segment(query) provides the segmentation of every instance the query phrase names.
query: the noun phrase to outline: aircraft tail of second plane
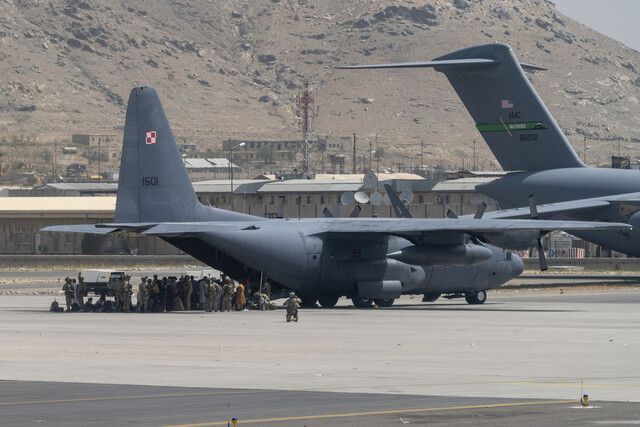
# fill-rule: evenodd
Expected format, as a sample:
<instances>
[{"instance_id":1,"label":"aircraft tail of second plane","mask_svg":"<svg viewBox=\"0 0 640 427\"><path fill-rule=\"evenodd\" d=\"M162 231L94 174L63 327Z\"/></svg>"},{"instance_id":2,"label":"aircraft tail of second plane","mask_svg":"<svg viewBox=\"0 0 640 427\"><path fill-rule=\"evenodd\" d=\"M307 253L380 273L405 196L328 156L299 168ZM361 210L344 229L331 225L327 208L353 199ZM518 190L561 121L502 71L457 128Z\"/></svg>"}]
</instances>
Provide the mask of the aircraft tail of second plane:
<instances>
[{"instance_id":1,"label":"aircraft tail of second plane","mask_svg":"<svg viewBox=\"0 0 640 427\"><path fill-rule=\"evenodd\" d=\"M477 128L505 171L536 170L576 167L584 166L526 76L524 70L543 70L544 68L518 62L509 44L493 43L465 48L426 62L419 62L341 67L339 68L414 68L429 67L445 74L475 122Z\"/></svg>"}]
</instances>

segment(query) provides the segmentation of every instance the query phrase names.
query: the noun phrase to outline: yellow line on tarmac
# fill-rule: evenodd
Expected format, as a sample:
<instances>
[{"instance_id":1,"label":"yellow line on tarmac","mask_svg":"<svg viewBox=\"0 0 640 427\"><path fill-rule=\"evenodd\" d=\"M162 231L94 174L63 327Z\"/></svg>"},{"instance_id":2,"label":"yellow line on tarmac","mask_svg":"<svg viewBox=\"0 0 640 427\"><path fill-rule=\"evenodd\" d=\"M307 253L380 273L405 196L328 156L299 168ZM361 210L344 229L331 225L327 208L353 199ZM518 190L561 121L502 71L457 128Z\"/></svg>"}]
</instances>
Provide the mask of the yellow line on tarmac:
<instances>
[{"instance_id":1,"label":"yellow line on tarmac","mask_svg":"<svg viewBox=\"0 0 640 427\"><path fill-rule=\"evenodd\" d=\"M592 291L579 291L565 290L564 294L560 294L559 290L555 292L545 291L542 292L538 291L531 291L525 290L517 292L507 291L500 291L498 287L495 289L499 292L491 292L491 299L525 298L546 297L552 297L562 295L565 297L578 296L592 296L594 297L606 295L622 295L636 293L631 291L609 292L601 292L596 290Z\"/></svg>"},{"instance_id":2,"label":"yellow line on tarmac","mask_svg":"<svg viewBox=\"0 0 640 427\"><path fill-rule=\"evenodd\" d=\"M570 387L579 387L583 386L582 384L578 383L554 383L532 382L503 382L499 384L510 385L534 385L547 386ZM584 384L585 387L594 388L640 388L640 386L611 385Z\"/></svg>"},{"instance_id":3,"label":"yellow line on tarmac","mask_svg":"<svg viewBox=\"0 0 640 427\"><path fill-rule=\"evenodd\" d=\"M428 412L471 409L505 407L549 404L572 403L579 402L574 399L572 400L552 401L523 402L494 404L448 407L413 409L402 409L382 411L361 412L334 414L313 415L305 416L288 417L245 420L238 420L238 424L259 423L286 421L348 417L377 415L414 413L421 412ZM172 425L164 427L197 427L221 425L226 425L229 421L219 421L215 422L191 424Z\"/></svg>"},{"instance_id":4,"label":"yellow line on tarmac","mask_svg":"<svg viewBox=\"0 0 640 427\"><path fill-rule=\"evenodd\" d=\"M248 391L226 392L191 393L179 394L166 394L150 395L103 397L67 399L51 400L12 402L0 402L0 406L23 405L34 404L57 403L65 403L91 401L129 400L134 399L168 398L175 397L186 397L209 396L219 396L230 395L247 394L270 393L280 392L280 390L263 390L259 391Z\"/></svg>"}]
</instances>

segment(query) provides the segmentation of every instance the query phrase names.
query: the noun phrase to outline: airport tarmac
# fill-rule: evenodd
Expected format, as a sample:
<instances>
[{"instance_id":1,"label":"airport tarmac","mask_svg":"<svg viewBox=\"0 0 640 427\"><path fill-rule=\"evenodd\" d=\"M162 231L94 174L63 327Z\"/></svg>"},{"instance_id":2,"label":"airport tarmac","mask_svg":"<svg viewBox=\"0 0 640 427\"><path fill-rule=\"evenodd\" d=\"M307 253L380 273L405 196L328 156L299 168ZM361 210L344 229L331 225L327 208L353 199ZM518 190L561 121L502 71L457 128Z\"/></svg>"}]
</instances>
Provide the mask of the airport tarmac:
<instances>
[{"instance_id":1,"label":"airport tarmac","mask_svg":"<svg viewBox=\"0 0 640 427\"><path fill-rule=\"evenodd\" d=\"M102 425L223 425L231 415L258 425L378 425L401 424L400 417L415 424L473 425L554 424L559 422L572 424L640 423L640 337L638 333L640 289L602 291L528 292L490 293L486 304L472 307L461 300L441 300L428 305L404 296L392 308L361 310L349 308L350 301L341 299L337 308L301 310L299 323L285 323L283 311L214 313L192 312L166 313L48 313L51 296L1 296L0 301L0 367L0 417L12 420L11 425L26 425L42 419L49 425L82 425L109 415L118 417ZM583 409L577 404L581 394L588 394L595 408Z\"/></svg>"}]
</instances>

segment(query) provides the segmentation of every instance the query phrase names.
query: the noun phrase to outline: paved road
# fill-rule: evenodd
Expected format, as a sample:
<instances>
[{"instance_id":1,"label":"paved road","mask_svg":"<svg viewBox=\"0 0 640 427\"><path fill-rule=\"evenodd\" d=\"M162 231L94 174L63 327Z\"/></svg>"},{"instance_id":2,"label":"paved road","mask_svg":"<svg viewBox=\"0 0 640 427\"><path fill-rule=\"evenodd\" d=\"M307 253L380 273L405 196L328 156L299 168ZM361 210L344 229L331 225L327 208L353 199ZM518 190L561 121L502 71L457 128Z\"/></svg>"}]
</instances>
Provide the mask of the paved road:
<instances>
[{"instance_id":1,"label":"paved road","mask_svg":"<svg viewBox=\"0 0 640 427\"><path fill-rule=\"evenodd\" d=\"M268 312L126 314L122 313L48 313L49 296L0 296L0 380L0 422L4 425L153 425L174 426L197 425L225 425L230 415L255 425L401 425L400 418L413 424L456 425L619 425L640 423L640 333L640 289L604 291L552 291L493 293L485 305L471 306L459 300L427 304L405 297L389 309L355 310L343 298L336 309L301 310L299 324L285 324L283 310ZM576 406L581 393L587 393L598 408L583 409Z\"/></svg>"},{"instance_id":2,"label":"paved road","mask_svg":"<svg viewBox=\"0 0 640 427\"><path fill-rule=\"evenodd\" d=\"M0 383L0 409L3 425L20 426L44 423L48 426L102 426L125 425L166 426L174 427L226 425L229 420L236 418L240 425L298 426L302 425L325 426L348 425L383 426L407 424L456 426L461 425L491 426L500 425L585 425L590 423L637 422L640 418L640 403L597 402L597 408L583 408L575 401L481 398L351 393L336 393L287 390L256 390L168 387L71 383L6 381Z\"/></svg>"}]
</instances>

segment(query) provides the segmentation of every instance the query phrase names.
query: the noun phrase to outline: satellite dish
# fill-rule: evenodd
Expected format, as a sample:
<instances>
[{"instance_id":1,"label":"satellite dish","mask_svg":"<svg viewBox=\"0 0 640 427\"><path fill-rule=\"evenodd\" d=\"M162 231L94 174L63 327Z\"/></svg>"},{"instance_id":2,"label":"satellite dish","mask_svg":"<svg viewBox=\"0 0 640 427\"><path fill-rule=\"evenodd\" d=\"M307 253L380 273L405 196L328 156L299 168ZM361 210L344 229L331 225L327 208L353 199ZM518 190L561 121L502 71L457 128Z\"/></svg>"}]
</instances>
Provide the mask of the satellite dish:
<instances>
[{"instance_id":1,"label":"satellite dish","mask_svg":"<svg viewBox=\"0 0 640 427\"><path fill-rule=\"evenodd\" d=\"M364 189L368 190L372 190L376 188L378 184L378 180L376 175L374 173L370 172L365 175L363 179L363 185Z\"/></svg>"},{"instance_id":2,"label":"satellite dish","mask_svg":"<svg viewBox=\"0 0 640 427\"><path fill-rule=\"evenodd\" d=\"M383 197L383 201L384 205L389 206L391 206L391 201L388 194L385 194Z\"/></svg>"},{"instance_id":3,"label":"satellite dish","mask_svg":"<svg viewBox=\"0 0 640 427\"><path fill-rule=\"evenodd\" d=\"M409 204L413 200L414 196L412 191L410 190L404 190L399 196L401 200L404 204Z\"/></svg>"},{"instance_id":4,"label":"satellite dish","mask_svg":"<svg viewBox=\"0 0 640 427\"><path fill-rule=\"evenodd\" d=\"M383 198L381 194L378 192L376 191L371 194L370 193L369 200L370 204L377 206L381 204L383 200Z\"/></svg>"},{"instance_id":5,"label":"satellite dish","mask_svg":"<svg viewBox=\"0 0 640 427\"><path fill-rule=\"evenodd\" d=\"M354 204L355 202L354 192L344 192L341 196L340 201L342 205L349 206Z\"/></svg>"},{"instance_id":6,"label":"satellite dish","mask_svg":"<svg viewBox=\"0 0 640 427\"><path fill-rule=\"evenodd\" d=\"M370 198L369 197L366 193L359 191L357 192L356 192L354 197L356 202L360 204L364 204L368 203Z\"/></svg>"}]
</instances>

